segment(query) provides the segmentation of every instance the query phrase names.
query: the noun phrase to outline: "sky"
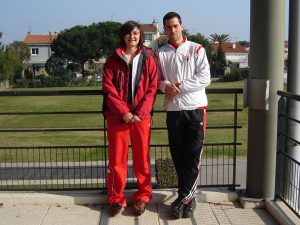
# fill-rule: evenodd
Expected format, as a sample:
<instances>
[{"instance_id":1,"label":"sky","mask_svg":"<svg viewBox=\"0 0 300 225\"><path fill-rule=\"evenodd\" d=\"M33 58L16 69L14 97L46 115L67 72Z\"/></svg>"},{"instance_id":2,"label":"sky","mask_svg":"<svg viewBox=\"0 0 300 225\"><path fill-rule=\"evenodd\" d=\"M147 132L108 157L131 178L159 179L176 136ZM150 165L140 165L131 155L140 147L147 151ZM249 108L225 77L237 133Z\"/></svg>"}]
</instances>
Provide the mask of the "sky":
<instances>
[{"instance_id":1,"label":"sky","mask_svg":"<svg viewBox=\"0 0 300 225\"><path fill-rule=\"evenodd\" d=\"M174 11L180 14L185 28L191 34L200 33L207 37L214 33L221 34L228 34L232 41L249 41L250 37L250 0L164 0L152 0L148 1L134 0L107 0L103 1L99 0L0 0L0 30L4 35L0 41L6 45L16 40L23 41L27 33L36 34L48 34L49 32L59 32L77 25L88 25L95 23L106 21L113 21L122 23L129 20L133 20L145 24L150 23L154 20L158 22L159 30L163 31L162 19L165 14L170 11Z\"/></svg>"}]
</instances>

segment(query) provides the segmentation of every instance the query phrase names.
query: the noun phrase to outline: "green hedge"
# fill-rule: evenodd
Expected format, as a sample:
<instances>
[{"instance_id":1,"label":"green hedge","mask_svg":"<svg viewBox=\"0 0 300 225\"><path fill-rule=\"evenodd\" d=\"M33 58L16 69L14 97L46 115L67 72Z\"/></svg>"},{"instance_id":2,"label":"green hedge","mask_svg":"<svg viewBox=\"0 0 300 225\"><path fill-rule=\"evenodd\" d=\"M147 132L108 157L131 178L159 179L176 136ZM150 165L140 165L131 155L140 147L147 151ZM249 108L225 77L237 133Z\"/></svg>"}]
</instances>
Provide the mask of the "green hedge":
<instances>
[{"instance_id":1,"label":"green hedge","mask_svg":"<svg viewBox=\"0 0 300 225\"><path fill-rule=\"evenodd\" d=\"M40 75L42 76L38 76L35 78L31 79L21 78L23 79L19 79L12 85L16 88L34 88L55 87L70 87L91 86L96 86L100 83L98 82L97 82L96 78L91 78L93 79L88 80L84 78L79 78L75 79L70 77L71 76L54 76L56 77Z\"/></svg>"},{"instance_id":2,"label":"green hedge","mask_svg":"<svg viewBox=\"0 0 300 225\"><path fill-rule=\"evenodd\" d=\"M249 68L231 68L231 72L226 74L227 75L222 76L219 81L223 82L227 82L240 81L246 79L249 75Z\"/></svg>"},{"instance_id":3,"label":"green hedge","mask_svg":"<svg viewBox=\"0 0 300 225\"><path fill-rule=\"evenodd\" d=\"M160 187L168 187L177 186L177 175L173 164L172 159L168 158L158 158L160 159L156 159L155 166L156 164L156 173L157 185Z\"/></svg>"}]
</instances>

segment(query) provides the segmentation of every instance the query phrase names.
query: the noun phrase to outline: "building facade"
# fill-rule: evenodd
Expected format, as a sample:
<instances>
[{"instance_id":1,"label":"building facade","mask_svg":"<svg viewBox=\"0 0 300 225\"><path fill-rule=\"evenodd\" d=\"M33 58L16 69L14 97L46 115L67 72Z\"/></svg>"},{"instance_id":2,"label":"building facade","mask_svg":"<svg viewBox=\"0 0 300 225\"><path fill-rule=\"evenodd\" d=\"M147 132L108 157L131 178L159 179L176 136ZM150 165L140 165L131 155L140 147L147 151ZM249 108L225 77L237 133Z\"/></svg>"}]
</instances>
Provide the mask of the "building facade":
<instances>
[{"instance_id":1,"label":"building facade","mask_svg":"<svg viewBox=\"0 0 300 225\"><path fill-rule=\"evenodd\" d=\"M222 48L225 53L225 56L228 63L231 64L232 67L241 68L247 68L248 66L248 52L240 43L236 42L237 43L226 42L222 42L221 45ZM213 53L215 53L219 47L219 42L213 42L212 45L213 49Z\"/></svg>"},{"instance_id":2,"label":"building facade","mask_svg":"<svg viewBox=\"0 0 300 225\"><path fill-rule=\"evenodd\" d=\"M57 33L52 34L50 31L48 35L34 35L29 32L28 33L25 38L24 41L28 46L30 49L30 58L28 62L26 64L25 74L26 74L30 76L35 77L39 75L46 75L45 65L46 65L47 60L51 57L52 53L51 48L51 44L56 37L57 37Z\"/></svg>"},{"instance_id":3,"label":"building facade","mask_svg":"<svg viewBox=\"0 0 300 225\"><path fill-rule=\"evenodd\" d=\"M150 48L154 50L158 49L159 48L159 44L158 39L159 41L160 33L158 28L158 24L155 20L151 23L153 24L141 24L142 29L144 32L145 43L144 44L145 46Z\"/></svg>"}]
</instances>

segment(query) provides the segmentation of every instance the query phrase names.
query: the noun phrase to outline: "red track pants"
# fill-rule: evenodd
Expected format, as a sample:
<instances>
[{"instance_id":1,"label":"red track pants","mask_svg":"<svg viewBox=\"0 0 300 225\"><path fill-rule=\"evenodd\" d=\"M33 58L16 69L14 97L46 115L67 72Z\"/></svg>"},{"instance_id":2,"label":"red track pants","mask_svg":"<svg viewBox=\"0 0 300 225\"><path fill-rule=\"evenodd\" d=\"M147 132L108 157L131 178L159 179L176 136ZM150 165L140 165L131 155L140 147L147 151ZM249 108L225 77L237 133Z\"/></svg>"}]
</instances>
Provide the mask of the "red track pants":
<instances>
[{"instance_id":1,"label":"red track pants","mask_svg":"<svg viewBox=\"0 0 300 225\"><path fill-rule=\"evenodd\" d=\"M126 199L123 192L126 184L128 159L128 149L129 141L131 141L132 149L132 157L135 176L137 177L138 189L134 196L134 202L138 200L142 200L146 202L150 201L152 197L152 191L150 169L149 146L150 138L151 118L148 119L144 119L140 122L132 123L120 123L111 119L107 119L107 130L109 146L108 185L108 200L110 204L119 203L126 205Z\"/></svg>"}]
</instances>

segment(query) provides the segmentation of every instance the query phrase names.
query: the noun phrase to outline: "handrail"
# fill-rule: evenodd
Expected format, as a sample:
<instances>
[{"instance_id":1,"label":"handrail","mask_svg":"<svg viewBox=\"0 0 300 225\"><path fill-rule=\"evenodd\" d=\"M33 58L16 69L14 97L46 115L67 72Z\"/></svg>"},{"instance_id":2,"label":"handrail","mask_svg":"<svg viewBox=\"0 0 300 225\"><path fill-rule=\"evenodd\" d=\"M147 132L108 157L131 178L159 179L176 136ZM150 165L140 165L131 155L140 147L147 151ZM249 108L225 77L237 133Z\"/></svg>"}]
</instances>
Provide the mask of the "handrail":
<instances>
[{"instance_id":1,"label":"handrail","mask_svg":"<svg viewBox=\"0 0 300 225\"><path fill-rule=\"evenodd\" d=\"M300 101L300 95L294 94L289 92L281 91L277 91L277 93L279 96L286 97L290 99L297 100L295 101Z\"/></svg>"},{"instance_id":2,"label":"handrail","mask_svg":"<svg viewBox=\"0 0 300 225\"><path fill-rule=\"evenodd\" d=\"M103 90L38 90L34 90L32 91L0 91L0 96L48 96L67 95L99 95L103 94ZM206 93L212 94L216 94L220 93L224 94L237 93L243 93L243 89L239 88L206 88ZM156 93L161 94L160 90Z\"/></svg>"},{"instance_id":3,"label":"handrail","mask_svg":"<svg viewBox=\"0 0 300 225\"><path fill-rule=\"evenodd\" d=\"M300 121L297 117L297 115L288 115L288 111L290 110L290 102L295 101L300 101L300 95L294 94L289 92L281 91L277 91L277 93L280 97L278 104L278 118L277 141L276 178L275 197L281 199L300 219L299 196L299 191L300 189L299 184L300 178L299 174L300 166L300 161L293 152L295 150L299 150L296 148L292 148L300 145L300 141L298 138L297 134L291 136L288 130L290 127L300 125Z\"/></svg>"},{"instance_id":4,"label":"handrail","mask_svg":"<svg viewBox=\"0 0 300 225\"><path fill-rule=\"evenodd\" d=\"M104 143L100 145L80 146L0 146L0 190L76 190L79 188L105 190L106 186L107 169L107 151L108 147L106 133L106 122L103 120L103 127L95 126L83 127L61 127L11 128L0 128L0 133L40 132L81 131L103 131L103 139ZM207 94L217 94L218 96L224 94L233 94L234 106L228 105L223 108L209 108L206 112L220 113L227 112L233 115L233 120L229 125L217 124L208 126L207 129L231 129L234 136L225 142L209 143L204 144L205 153L201 178L201 186L206 187L228 187L234 189L239 184L236 184L236 156L237 146L242 145L237 140L237 129L243 127L238 125L237 117L237 113L244 109L239 108L237 103L238 99L237 94L243 93L243 89L239 88L222 88L216 89L210 88L206 90ZM158 187L172 187L173 183L169 176L169 171L166 175L164 169L159 171L164 173L158 173L158 168L162 163L168 171L172 166L169 162L163 160L171 158L168 148L168 144L163 143L161 144L150 144L152 162L151 166L153 174L158 177L152 177L154 183ZM89 90L44 90L20 90L0 91L0 102L2 96L10 97L25 96L69 96L99 96L103 95L103 91L99 89ZM69 111L65 111L55 108L59 111L36 111L9 111L4 108L0 111L0 116L25 116L30 115L79 114L102 114L101 109L82 111L74 109ZM160 123L150 128L154 131L167 130ZM166 112L160 106L158 110L154 109L157 114ZM129 171L131 175L128 182L134 182L130 180L134 170L130 167ZM159 96L164 93L158 91ZM164 183L166 178L168 184Z\"/></svg>"}]
</instances>

